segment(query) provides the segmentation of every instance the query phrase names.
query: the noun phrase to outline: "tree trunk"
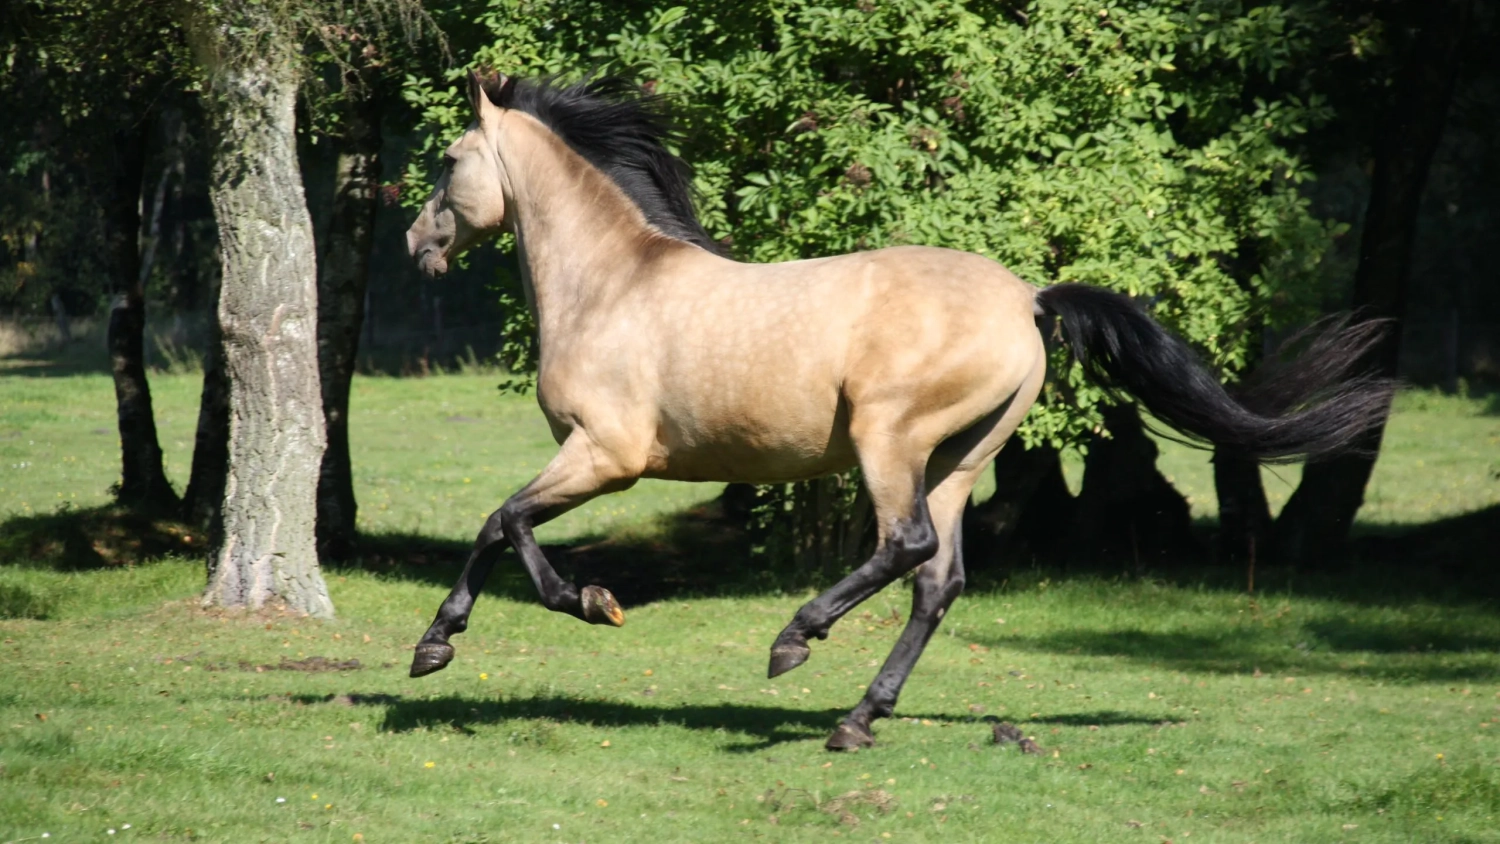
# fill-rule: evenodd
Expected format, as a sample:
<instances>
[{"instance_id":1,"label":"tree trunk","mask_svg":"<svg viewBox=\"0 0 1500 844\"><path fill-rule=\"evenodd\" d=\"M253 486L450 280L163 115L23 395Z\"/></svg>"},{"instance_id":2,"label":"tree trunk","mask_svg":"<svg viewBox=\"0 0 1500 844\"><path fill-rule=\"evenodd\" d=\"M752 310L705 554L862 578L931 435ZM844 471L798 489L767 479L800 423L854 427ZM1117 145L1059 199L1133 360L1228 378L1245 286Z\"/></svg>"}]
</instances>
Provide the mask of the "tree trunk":
<instances>
[{"instance_id":1,"label":"tree trunk","mask_svg":"<svg viewBox=\"0 0 1500 844\"><path fill-rule=\"evenodd\" d=\"M229 387L225 367L223 342L217 318L210 320L203 365L203 380L190 477L184 496L183 517L208 532L210 547L218 547L223 538L222 515L228 468L229 412ZM217 302L220 285L214 285L210 299Z\"/></svg>"},{"instance_id":2,"label":"tree trunk","mask_svg":"<svg viewBox=\"0 0 1500 844\"><path fill-rule=\"evenodd\" d=\"M197 30L200 59L210 74L210 100L217 129L210 191L220 233L222 280L218 311L229 390L229 437L222 540L213 550L204 604L255 609L277 604L318 617L332 617L334 610L317 561L315 527L318 472L325 444L317 355L317 282L313 235L299 171L295 139L296 42L288 33L278 33L264 6L250 2L222 4L228 21L213 21ZM259 36L254 44L235 42L241 26Z\"/></svg>"},{"instance_id":3,"label":"tree trunk","mask_svg":"<svg viewBox=\"0 0 1500 844\"><path fill-rule=\"evenodd\" d=\"M318 547L325 557L340 559L351 556L355 546L357 501L354 494L348 436L348 403L363 321L370 255L377 209L380 168L380 102L369 80L347 79L346 92L353 99L346 113L347 127L337 159L335 189L326 242L319 262L318 337L323 409L327 432L327 448L323 456L318 487L317 516Z\"/></svg>"},{"instance_id":4,"label":"tree trunk","mask_svg":"<svg viewBox=\"0 0 1500 844\"><path fill-rule=\"evenodd\" d=\"M1375 164L1355 278L1353 306L1367 316L1402 320L1406 309L1409 271L1416 231L1416 222L1430 164L1440 140L1473 7L1473 0L1434 1L1432 14L1397 77L1394 96L1375 145ZM1301 482L1276 522L1278 557L1284 562L1303 565L1335 557L1346 542L1380 448L1384 426L1382 422L1357 444L1360 451L1306 466ZM1395 377L1400 349L1400 328L1393 328L1370 354L1369 368L1382 376Z\"/></svg>"},{"instance_id":5,"label":"tree trunk","mask_svg":"<svg viewBox=\"0 0 1500 844\"><path fill-rule=\"evenodd\" d=\"M1199 550L1191 531L1190 511L1186 500L1155 467L1159 449L1146 432L1135 405L1109 407L1104 414L1109 437L1097 436L1091 441L1085 463L1084 481L1076 504L1075 517L1066 542L1066 559L1086 565L1129 561L1135 573L1143 572L1154 566L1175 563Z\"/></svg>"},{"instance_id":6,"label":"tree trunk","mask_svg":"<svg viewBox=\"0 0 1500 844\"><path fill-rule=\"evenodd\" d=\"M1213 458L1214 479L1219 508L1218 552L1222 562L1237 562L1251 560L1266 548L1271 519L1258 462L1243 455L1216 447Z\"/></svg>"},{"instance_id":7,"label":"tree trunk","mask_svg":"<svg viewBox=\"0 0 1500 844\"><path fill-rule=\"evenodd\" d=\"M1040 555L1047 555L1060 543L1073 516L1074 500L1066 485L1058 451L1046 445L1029 448L1018 438L1013 438L998 454L993 465L996 486L994 494L983 503L971 508L964 518L966 564L972 571L1001 566L1013 546L1023 545Z\"/></svg>"},{"instance_id":8,"label":"tree trunk","mask_svg":"<svg viewBox=\"0 0 1500 844\"><path fill-rule=\"evenodd\" d=\"M150 391L144 367L145 282L140 250L140 204L145 155L144 130L133 126L117 133L113 145L113 185L105 194L109 266L116 294L110 312L107 338L117 405L117 419L122 455L122 475L115 494L118 503L147 510L164 510L176 507L177 497L165 475Z\"/></svg>"},{"instance_id":9,"label":"tree trunk","mask_svg":"<svg viewBox=\"0 0 1500 844\"><path fill-rule=\"evenodd\" d=\"M1218 557L1221 562L1251 561L1266 549L1271 522L1270 513L1258 462L1228 449L1215 447L1212 460L1215 487L1219 513L1219 527L1216 539ZM1263 269L1261 242L1251 236L1241 240L1228 266L1237 285L1248 294L1255 295L1255 278ZM1259 340L1249 351L1247 363L1253 377L1254 367L1264 363L1267 336L1263 317L1255 316L1249 328L1251 335ZM1280 415L1293 409L1287 407L1255 408L1262 412Z\"/></svg>"}]
</instances>

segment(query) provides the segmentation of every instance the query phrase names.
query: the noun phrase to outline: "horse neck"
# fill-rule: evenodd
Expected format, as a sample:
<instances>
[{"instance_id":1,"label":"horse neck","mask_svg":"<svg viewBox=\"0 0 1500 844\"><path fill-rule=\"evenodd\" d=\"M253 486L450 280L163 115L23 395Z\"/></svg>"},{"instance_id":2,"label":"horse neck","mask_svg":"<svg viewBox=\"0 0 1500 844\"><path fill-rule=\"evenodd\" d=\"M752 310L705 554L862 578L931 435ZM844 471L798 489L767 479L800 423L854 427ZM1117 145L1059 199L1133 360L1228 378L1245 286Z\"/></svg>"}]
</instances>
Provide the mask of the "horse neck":
<instances>
[{"instance_id":1,"label":"horse neck","mask_svg":"<svg viewBox=\"0 0 1500 844\"><path fill-rule=\"evenodd\" d=\"M515 112L516 120L508 120L500 146L510 183L510 213L521 256L523 280L543 336L576 318L588 307L609 301L665 237L648 225L641 211L605 173L601 172L531 116Z\"/></svg>"}]
</instances>

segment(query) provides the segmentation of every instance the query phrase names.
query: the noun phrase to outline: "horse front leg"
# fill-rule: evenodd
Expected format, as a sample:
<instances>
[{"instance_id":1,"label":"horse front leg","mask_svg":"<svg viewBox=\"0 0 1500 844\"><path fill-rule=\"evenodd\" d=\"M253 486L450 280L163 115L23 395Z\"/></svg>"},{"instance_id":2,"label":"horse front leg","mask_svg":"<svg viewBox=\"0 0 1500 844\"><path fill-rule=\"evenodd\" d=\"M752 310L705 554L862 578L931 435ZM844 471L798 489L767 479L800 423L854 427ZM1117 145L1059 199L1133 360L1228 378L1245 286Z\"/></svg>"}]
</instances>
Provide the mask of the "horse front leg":
<instances>
[{"instance_id":1,"label":"horse front leg","mask_svg":"<svg viewBox=\"0 0 1500 844\"><path fill-rule=\"evenodd\" d=\"M476 599L503 548L502 540L507 540L516 549L546 608L566 613L593 624L623 625L625 615L609 590L596 586L578 587L561 579L542 553L533 536L533 528L563 514L598 495L630 488L640 475L626 470L626 461L604 459L608 454L581 429L576 429L545 469L490 516L479 534L465 568L430 627L416 646L410 676L419 677L445 668L455 655L448 638L465 630Z\"/></svg>"},{"instance_id":2,"label":"horse front leg","mask_svg":"<svg viewBox=\"0 0 1500 844\"><path fill-rule=\"evenodd\" d=\"M472 551L458 580L440 607L436 617L416 646L409 676L414 678L433 673L445 667L452 659L455 652L448 640L453 635L464 631L475 601L503 548L500 544L504 537L502 526L503 508L491 514L477 537Z\"/></svg>"}]
</instances>

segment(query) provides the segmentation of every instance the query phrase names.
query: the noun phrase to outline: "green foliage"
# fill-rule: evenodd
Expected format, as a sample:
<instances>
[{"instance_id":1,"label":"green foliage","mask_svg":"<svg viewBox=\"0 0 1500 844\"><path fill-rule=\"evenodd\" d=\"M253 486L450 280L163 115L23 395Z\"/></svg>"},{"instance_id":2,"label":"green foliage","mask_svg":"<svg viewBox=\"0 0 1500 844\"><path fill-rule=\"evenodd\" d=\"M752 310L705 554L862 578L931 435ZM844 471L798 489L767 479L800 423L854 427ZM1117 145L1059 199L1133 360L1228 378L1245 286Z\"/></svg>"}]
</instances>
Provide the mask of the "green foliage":
<instances>
[{"instance_id":1,"label":"green foliage","mask_svg":"<svg viewBox=\"0 0 1500 844\"><path fill-rule=\"evenodd\" d=\"M0 312L32 314L46 311L54 294L73 315L93 313L108 285L100 204L119 165L115 145L119 135L144 122L144 112L173 89L173 62L181 55L179 40L162 4L141 0L21 0L0 7L0 111L11 117L0 129L0 246Z\"/></svg>"},{"instance_id":2,"label":"green foliage","mask_svg":"<svg viewBox=\"0 0 1500 844\"><path fill-rule=\"evenodd\" d=\"M696 167L702 219L744 261L777 261L909 243L944 246L992 256L1035 284L1078 281L1120 289L1151 302L1155 312L1229 374L1244 367L1258 325L1303 318L1320 297L1313 275L1334 227L1313 217L1297 187L1310 173L1287 143L1329 116L1316 95L1254 96L1306 58L1312 21L1297 5L1188 0L1123 7L1058 0L1012 3L899 2L821 5L803 0L678 5L492 0L474 22L487 44L457 58L515 75L559 74L573 78L595 67L626 73L678 102L686 135L680 153ZM1029 418L1023 437L1065 445L1098 425L1099 392L1067 367L1057 367L1046 405ZM407 178L418 185L439 151L469 120L454 71L446 86L409 78L405 96L426 115L425 140Z\"/></svg>"},{"instance_id":3,"label":"green foliage","mask_svg":"<svg viewBox=\"0 0 1500 844\"><path fill-rule=\"evenodd\" d=\"M1021 4L914 0L821 5L815 0L771 0L742 4L598 4L576 0L492 0L474 23L487 43L459 59L516 75L578 76L593 67L626 74L678 102L684 135L680 153L695 166L700 215L709 231L744 261L781 261L913 243L954 248L993 257L1032 283L1082 282L1121 290L1151 303L1155 313L1228 375L1245 368L1262 326L1306 318L1322 297L1313 274L1337 226L1315 219L1298 188L1310 172L1287 144L1330 115L1318 96L1268 84L1308 57L1315 15L1301 5L1189 0L1122 6L1053 0ZM762 495L755 522L769 528L763 546L782 563L828 547L857 548L843 539L853 515L847 506L827 511L828 490L809 482ZM1058 352L1042 400L1021 429L1022 439L1067 448L1100 428L1103 394ZM455 90L412 79L406 97L426 115L425 142L407 178L416 183L469 117ZM506 341L514 347L532 330L524 313L513 308ZM821 552L812 553L814 569L828 569Z\"/></svg>"}]
</instances>

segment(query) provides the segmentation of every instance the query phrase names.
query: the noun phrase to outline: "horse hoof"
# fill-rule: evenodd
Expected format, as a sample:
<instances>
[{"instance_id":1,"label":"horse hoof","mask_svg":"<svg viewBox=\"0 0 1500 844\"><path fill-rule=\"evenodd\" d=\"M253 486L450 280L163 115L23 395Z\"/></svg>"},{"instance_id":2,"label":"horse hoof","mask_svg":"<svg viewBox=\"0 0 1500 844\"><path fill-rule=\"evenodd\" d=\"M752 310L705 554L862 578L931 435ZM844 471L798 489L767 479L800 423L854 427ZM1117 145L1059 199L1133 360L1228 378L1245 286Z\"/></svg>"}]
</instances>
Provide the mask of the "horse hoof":
<instances>
[{"instance_id":1,"label":"horse hoof","mask_svg":"<svg viewBox=\"0 0 1500 844\"><path fill-rule=\"evenodd\" d=\"M409 676L415 678L425 676L445 668L455 655L454 647L446 643L421 643L416 646Z\"/></svg>"},{"instance_id":2,"label":"horse hoof","mask_svg":"<svg viewBox=\"0 0 1500 844\"><path fill-rule=\"evenodd\" d=\"M869 748L874 746L876 740L866 727L842 722L825 744L825 748L830 751L856 751L862 748Z\"/></svg>"},{"instance_id":3,"label":"horse hoof","mask_svg":"<svg viewBox=\"0 0 1500 844\"><path fill-rule=\"evenodd\" d=\"M810 656L810 649L804 642L794 642L783 644L776 644L771 647L768 678L774 678L791 670L798 667L807 661Z\"/></svg>"},{"instance_id":4,"label":"horse hoof","mask_svg":"<svg viewBox=\"0 0 1500 844\"><path fill-rule=\"evenodd\" d=\"M582 587L580 594L584 619L591 624L605 624L617 627L623 626L625 619L623 611L613 595L608 590L598 586L591 585Z\"/></svg>"}]
</instances>

